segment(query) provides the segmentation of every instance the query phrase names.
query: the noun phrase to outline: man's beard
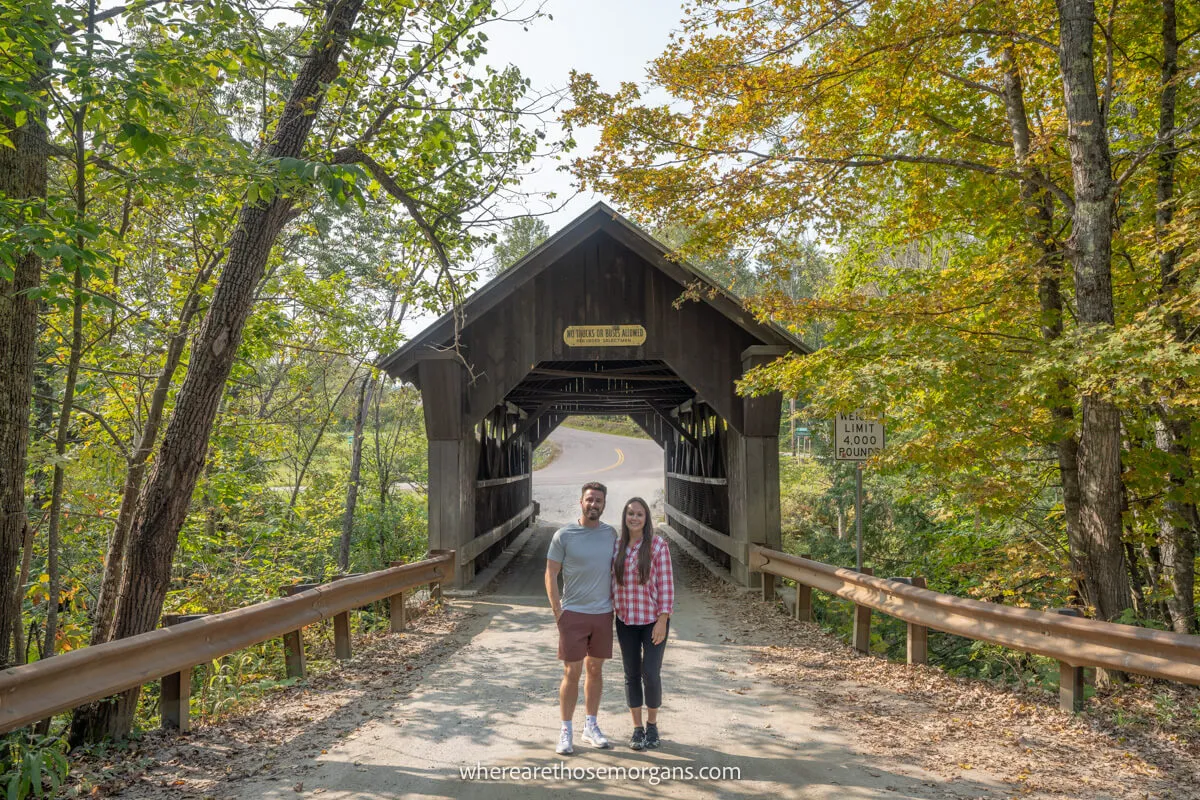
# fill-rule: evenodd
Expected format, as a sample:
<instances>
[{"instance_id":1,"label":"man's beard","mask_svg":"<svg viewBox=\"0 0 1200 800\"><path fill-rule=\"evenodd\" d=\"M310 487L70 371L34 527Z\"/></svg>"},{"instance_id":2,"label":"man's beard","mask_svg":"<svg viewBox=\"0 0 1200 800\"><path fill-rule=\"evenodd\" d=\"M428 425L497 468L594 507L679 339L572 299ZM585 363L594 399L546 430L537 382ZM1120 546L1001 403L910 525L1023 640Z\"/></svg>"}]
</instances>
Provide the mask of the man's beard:
<instances>
[{"instance_id":1,"label":"man's beard","mask_svg":"<svg viewBox=\"0 0 1200 800\"><path fill-rule=\"evenodd\" d=\"M585 511L585 517L592 519L599 519L601 512L595 509L589 509Z\"/></svg>"}]
</instances>

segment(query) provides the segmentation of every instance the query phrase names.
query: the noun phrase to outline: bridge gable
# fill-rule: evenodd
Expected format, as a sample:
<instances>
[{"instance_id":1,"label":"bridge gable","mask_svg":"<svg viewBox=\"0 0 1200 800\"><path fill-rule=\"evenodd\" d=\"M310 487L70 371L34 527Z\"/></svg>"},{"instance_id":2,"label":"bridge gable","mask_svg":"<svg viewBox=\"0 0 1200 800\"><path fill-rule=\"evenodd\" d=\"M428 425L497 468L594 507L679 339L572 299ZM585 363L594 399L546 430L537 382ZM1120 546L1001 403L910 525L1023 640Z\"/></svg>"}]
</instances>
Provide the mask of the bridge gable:
<instances>
[{"instance_id":1,"label":"bridge gable","mask_svg":"<svg viewBox=\"0 0 1200 800\"><path fill-rule=\"evenodd\" d=\"M739 431L743 428L743 400L736 395L733 383L741 376L746 349L762 345L804 353L804 345L777 327L760 324L744 310L741 301L686 264L672 260L666 248L603 204L598 204L558 234L476 292L463 305L458 351L468 368L461 394L463 424L472 425L498 406L539 362L663 361ZM448 354L454 344L454 319L448 314L379 364L393 376L421 385L420 362ZM619 325L644 326L647 339L638 346L577 347L564 342L564 331L571 326ZM698 288L698 299L676 303L688 286Z\"/></svg>"}]
</instances>

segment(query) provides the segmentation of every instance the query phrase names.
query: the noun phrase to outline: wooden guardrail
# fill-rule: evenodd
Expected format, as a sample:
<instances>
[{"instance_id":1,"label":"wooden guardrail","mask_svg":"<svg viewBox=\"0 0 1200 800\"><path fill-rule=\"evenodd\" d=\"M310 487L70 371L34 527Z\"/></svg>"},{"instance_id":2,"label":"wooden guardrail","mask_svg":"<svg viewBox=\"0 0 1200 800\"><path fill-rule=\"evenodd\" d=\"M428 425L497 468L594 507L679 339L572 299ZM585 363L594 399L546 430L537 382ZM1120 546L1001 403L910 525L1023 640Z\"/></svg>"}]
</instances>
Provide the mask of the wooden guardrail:
<instances>
[{"instance_id":1,"label":"wooden guardrail","mask_svg":"<svg viewBox=\"0 0 1200 800\"><path fill-rule=\"evenodd\" d=\"M507 485L513 483L532 479L532 473L524 473L512 476L492 479L478 480L475 483L476 489Z\"/></svg>"},{"instance_id":2,"label":"wooden guardrail","mask_svg":"<svg viewBox=\"0 0 1200 800\"><path fill-rule=\"evenodd\" d=\"M749 557L750 569L764 574L763 597L773 598L774 581L765 577L771 575L792 579L804 587L815 588L855 603L855 646L865 652L869 633L869 616L872 609L909 622L911 660L914 628L932 629L1056 659L1060 664L1060 704L1067 710L1078 710L1082 702L1082 667L1098 667L1200 685L1200 636L1173 633L1075 617L1065 613L1011 607L943 594L894 579L886 579L751 545ZM798 609L802 600L798 587Z\"/></svg>"},{"instance_id":3,"label":"wooden guardrail","mask_svg":"<svg viewBox=\"0 0 1200 800\"><path fill-rule=\"evenodd\" d=\"M692 475L674 472L666 472L667 478L671 478L693 483L708 485L722 486L726 486L729 481L725 478L716 478Z\"/></svg>"},{"instance_id":4,"label":"wooden guardrail","mask_svg":"<svg viewBox=\"0 0 1200 800\"><path fill-rule=\"evenodd\" d=\"M386 598L400 598L405 591L426 583L437 584L454 576L455 551L432 551L425 560L319 585L289 596L164 627L139 635L65 653L49 659L0 672L0 732L6 732L71 708L161 679L166 682L164 724L174 717L176 727L186 726L188 676L192 667L273 638L294 634L306 626Z\"/></svg>"},{"instance_id":5,"label":"wooden guardrail","mask_svg":"<svg viewBox=\"0 0 1200 800\"><path fill-rule=\"evenodd\" d=\"M513 517L503 523L464 543L459 550L459 557L462 564L472 561L497 542L528 520L536 515L537 503L530 503Z\"/></svg>"},{"instance_id":6,"label":"wooden guardrail","mask_svg":"<svg viewBox=\"0 0 1200 800\"><path fill-rule=\"evenodd\" d=\"M696 519L667 503L665 507L665 514L669 520L673 518L682 523L687 529L706 542L741 563L747 563L747 543L733 538L728 534L713 528Z\"/></svg>"}]
</instances>

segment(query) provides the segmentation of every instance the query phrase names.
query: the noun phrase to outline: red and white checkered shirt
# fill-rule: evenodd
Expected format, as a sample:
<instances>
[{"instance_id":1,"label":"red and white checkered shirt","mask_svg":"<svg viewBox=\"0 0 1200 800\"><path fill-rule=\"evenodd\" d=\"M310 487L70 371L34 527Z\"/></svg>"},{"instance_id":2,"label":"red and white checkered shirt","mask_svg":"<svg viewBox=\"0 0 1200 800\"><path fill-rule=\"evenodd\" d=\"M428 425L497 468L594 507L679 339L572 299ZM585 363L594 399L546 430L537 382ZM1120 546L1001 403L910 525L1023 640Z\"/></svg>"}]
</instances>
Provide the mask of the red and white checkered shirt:
<instances>
[{"instance_id":1,"label":"red and white checkered shirt","mask_svg":"<svg viewBox=\"0 0 1200 800\"><path fill-rule=\"evenodd\" d=\"M674 587L672 566L668 543L660 536L654 536L649 579L645 585L639 583L638 554L644 539L630 545L626 552L624 568L624 585L617 584L615 573L612 581L614 610L621 621L628 625L647 625L655 622L660 614L673 612L674 598ZM614 570L621 567L615 563L620 547L619 537L613 550Z\"/></svg>"}]
</instances>

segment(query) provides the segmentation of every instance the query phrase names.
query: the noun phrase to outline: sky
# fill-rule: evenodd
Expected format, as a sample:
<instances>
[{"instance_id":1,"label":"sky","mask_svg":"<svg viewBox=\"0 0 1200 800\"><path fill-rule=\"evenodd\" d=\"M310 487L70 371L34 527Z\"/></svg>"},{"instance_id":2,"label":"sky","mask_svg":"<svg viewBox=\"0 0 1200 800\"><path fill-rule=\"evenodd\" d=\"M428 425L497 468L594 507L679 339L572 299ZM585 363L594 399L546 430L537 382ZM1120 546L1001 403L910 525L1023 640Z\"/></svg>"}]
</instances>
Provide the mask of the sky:
<instances>
[{"instance_id":1,"label":"sky","mask_svg":"<svg viewBox=\"0 0 1200 800\"><path fill-rule=\"evenodd\" d=\"M571 70L592 73L602 89L613 90L622 81L643 82L646 65L666 48L670 32L679 28L682 12L679 0L546 0L544 8L554 19L541 18L530 25L526 32L516 24L495 25L488 32L489 51L486 60L496 68L514 63L530 81L534 91L565 87ZM522 185L527 191L557 191L560 201L575 192L569 176L554 169L559 162L539 164L537 172ZM603 197L589 194L573 198L563 209L544 218L553 234ZM597 139L594 131L576 131L578 146L573 155L586 155Z\"/></svg>"},{"instance_id":2,"label":"sky","mask_svg":"<svg viewBox=\"0 0 1200 800\"><path fill-rule=\"evenodd\" d=\"M683 13L678 0L545 0L543 8L553 19L542 17L523 30L520 24L495 24L488 29L488 52L484 60L497 69L515 64L531 82L531 90L535 93L566 87L571 69L592 74L602 89L614 90L620 82L643 82L647 64L667 47L670 31L677 30ZM613 205L610 199L592 193L578 194L569 175L556 169L562 162L547 160L531 166L535 172L526 178L521 187L525 192L555 192L559 197L550 204L532 200L526 208L505 209L506 214L517 215L528 211L541 213L571 198L562 208L542 217L554 234L600 199ZM588 154L598 138L596 132L583 130L575 132L577 147L569 157ZM435 317L428 315L415 317L403 327L410 338L435 321ZM532 10L534 0L526 0L526 6Z\"/></svg>"}]
</instances>

